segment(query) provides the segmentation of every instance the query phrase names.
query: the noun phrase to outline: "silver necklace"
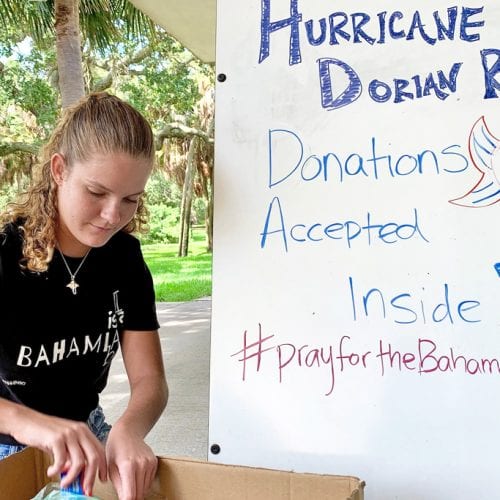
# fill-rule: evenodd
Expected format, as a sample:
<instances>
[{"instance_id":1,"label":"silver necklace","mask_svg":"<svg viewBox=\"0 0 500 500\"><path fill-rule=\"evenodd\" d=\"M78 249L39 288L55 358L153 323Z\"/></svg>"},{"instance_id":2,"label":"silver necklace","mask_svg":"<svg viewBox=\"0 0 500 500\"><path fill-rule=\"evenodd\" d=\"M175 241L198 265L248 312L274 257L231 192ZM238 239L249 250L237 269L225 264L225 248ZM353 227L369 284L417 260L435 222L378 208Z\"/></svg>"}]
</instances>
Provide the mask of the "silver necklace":
<instances>
[{"instance_id":1,"label":"silver necklace","mask_svg":"<svg viewBox=\"0 0 500 500\"><path fill-rule=\"evenodd\" d=\"M78 267L74 273L71 270L62 252L58 246L59 252L61 256L67 270L70 275L70 282L65 286L71 289L73 295L77 295L77 289L79 285L75 280L77 274L85 261L91 250L91 248L89 249L81 261Z\"/></svg>"}]
</instances>

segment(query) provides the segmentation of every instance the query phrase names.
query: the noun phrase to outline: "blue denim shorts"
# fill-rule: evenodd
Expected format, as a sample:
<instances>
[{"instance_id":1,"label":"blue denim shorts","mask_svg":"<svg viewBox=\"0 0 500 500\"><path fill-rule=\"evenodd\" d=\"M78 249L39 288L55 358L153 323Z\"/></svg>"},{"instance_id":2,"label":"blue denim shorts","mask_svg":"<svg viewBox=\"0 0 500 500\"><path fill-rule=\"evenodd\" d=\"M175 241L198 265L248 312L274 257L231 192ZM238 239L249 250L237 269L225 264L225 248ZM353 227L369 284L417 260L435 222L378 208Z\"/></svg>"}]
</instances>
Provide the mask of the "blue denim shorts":
<instances>
[{"instance_id":1,"label":"blue denim shorts","mask_svg":"<svg viewBox=\"0 0 500 500\"><path fill-rule=\"evenodd\" d=\"M112 426L106 423L102 407L98 406L90 413L87 423L88 427L97 438L100 441L104 444L106 441ZM0 443L0 460L5 458L13 454L23 450L27 446L21 445L9 445Z\"/></svg>"}]
</instances>

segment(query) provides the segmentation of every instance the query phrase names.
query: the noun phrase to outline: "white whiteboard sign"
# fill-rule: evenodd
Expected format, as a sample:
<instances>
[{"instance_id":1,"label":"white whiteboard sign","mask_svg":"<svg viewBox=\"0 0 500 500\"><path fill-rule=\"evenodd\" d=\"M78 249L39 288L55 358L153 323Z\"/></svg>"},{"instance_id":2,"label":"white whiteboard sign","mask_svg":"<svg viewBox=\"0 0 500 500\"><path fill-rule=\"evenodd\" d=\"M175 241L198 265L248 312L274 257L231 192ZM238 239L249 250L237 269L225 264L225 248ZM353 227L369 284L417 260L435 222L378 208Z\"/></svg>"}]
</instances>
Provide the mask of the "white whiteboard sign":
<instances>
[{"instance_id":1,"label":"white whiteboard sign","mask_svg":"<svg viewBox=\"0 0 500 500\"><path fill-rule=\"evenodd\" d=\"M465 2L270 0L218 0L217 51L215 221L209 442L221 449L211 460L267 467L355 475L367 481L367 499L466 499L492 498L479 485L498 475L500 436L500 249L498 229L500 190L500 7L497 1Z\"/></svg>"}]
</instances>

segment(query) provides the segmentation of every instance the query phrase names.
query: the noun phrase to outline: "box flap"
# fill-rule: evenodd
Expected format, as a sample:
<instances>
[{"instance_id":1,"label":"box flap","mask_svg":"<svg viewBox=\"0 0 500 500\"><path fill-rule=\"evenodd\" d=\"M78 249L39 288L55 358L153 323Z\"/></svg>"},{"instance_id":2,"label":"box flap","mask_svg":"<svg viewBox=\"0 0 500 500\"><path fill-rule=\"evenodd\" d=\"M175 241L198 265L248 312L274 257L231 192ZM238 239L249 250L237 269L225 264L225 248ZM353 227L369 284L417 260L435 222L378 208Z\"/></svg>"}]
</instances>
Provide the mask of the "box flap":
<instances>
[{"instance_id":1,"label":"box flap","mask_svg":"<svg viewBox=\"0 0 500 500\"><path fill-rule=\"evenodd\" d=\"M46 473L47 468L50 464L49 459L46 455L35 449L31 448L27 448L21 452L15 454L1 461L0 488L1 498L12 500L26 500L33 497L44 485L50 481Z\"/></svg>"},{"instance_id":2,"label":"box flap","mask_svg":"<svg viewBox=\"0 0 500 500\"><path fill-rule=\"evenodd\" d=\"M290 472L248 467L227 465L182 458L160 457L158 473L147 500L165 499L172 500L303 500L319 499L340 500L363 500L364 483L357 478L353 477ZM115 500L117 497L112 486L109 482L105 484L97 483L93 493L103 500Z\"/></svg>"},{"instance_id":3,"label":"box flap","mask_svg":"<svg viewBox=\"0 0 500 500\"><path fill-rule=\"evenodd\" d=\"M186 458L159 457L158 472L151 491L146 500L307 500L315 499L344 500L363 500L364 483L355 477L291 472L240 466L227 465ZM50 461L48 456L36 449L29 448L0 462L0 498L12 500L26 500L33 497L41 488L51 480L46 473ZM97 480L93 494L102 500L114 500L118 498L111 482L102 483Z\"/></svg>"}]
</instances>

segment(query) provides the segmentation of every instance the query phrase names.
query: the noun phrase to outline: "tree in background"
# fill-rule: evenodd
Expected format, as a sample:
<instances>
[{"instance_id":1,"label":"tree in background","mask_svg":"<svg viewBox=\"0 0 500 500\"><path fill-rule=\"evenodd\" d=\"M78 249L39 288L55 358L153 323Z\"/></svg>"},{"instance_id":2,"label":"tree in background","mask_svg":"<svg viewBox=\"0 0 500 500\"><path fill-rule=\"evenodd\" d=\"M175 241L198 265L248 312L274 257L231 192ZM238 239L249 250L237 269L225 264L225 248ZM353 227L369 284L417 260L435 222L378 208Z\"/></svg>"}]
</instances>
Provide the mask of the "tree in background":
<instances>
[{"instance_id":1,"label":"tree in background","mask_svg":"<svg viewBox=\"0 0 500 500\"><path fill-rule=\"evenodd\" d=\"M211 250L212 232L211 215L212 211L213 125L213 68L201 62L159 28L149 29L133 14L135 9L116 10L113 22L92 11L88 5L131 5L124 1L82 0L80 14L82 33L81 66L85 92L97 90L108 90L126 99L145 114L156 132L156 145L158 152L157 172L181 186L184 193L182 220L187 221L181 232L183 237L191 222L191 205L188 201L189 194L205 199L207 219L207 246ZM58 54L54 49L57 32L50 29L50 12L60 3L49 0L45 2L8 2L0 0L0 12L3 18L4 29L0 34L0 183L22 187L24 181L29 175L39 147L47 138L58 114L62 100L59 95L61 76ZM12 9L22 3L26 11L15 18ZM187 246L181 236L179 245L185 248L179 255L186 255ZM45 13L39 20L35 15L40 12ZM189 149L193 152L188 163ZM186 176L189 164L191 169Z\"/></svg>"},{"instance_id":2,"label":"tree in background","mask_svg":"<svg viewBox=\"0 0 500 500\"><path fill-rule=\"evenodd\" d=\"M207 236L207 251L212 251L213 245L213 171L214 149L213 144L214 122L214 103L213 86L206 79L200 82L200 92L202 96L196 105L194 127L189 127L181 123L176 124L176 137L172 136L172 124L166 134L169 138L164 141L166 164L166 170L170 178L174 180L182 190L182 195L180 207L180 223L179 256L183 257L188 255L189 232L193 222L200 223L192 217L192 203L195 196L203 199L205 204L205 224Z\"/></svg>"},{"instance_id":3,"label":"tree in background","mask_svg":"<svg viewBox=\"0 0 500 500\"><path fill-rule=\"evenodd\" d=\"M55 38L58 82L63 108L75 102L85 94L85 89L82 64L82 41L92 47L103 51L124 37L119 28L121 26L126 28L125 36L140 36L142 32L154 37L154 24L129 2L125 0L41 0L34 1L18 0L0 0L0 16L6 29L15 26L31 37L40 48L47 47L47 40Z\"/></svg>"}]
</instances>

